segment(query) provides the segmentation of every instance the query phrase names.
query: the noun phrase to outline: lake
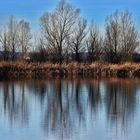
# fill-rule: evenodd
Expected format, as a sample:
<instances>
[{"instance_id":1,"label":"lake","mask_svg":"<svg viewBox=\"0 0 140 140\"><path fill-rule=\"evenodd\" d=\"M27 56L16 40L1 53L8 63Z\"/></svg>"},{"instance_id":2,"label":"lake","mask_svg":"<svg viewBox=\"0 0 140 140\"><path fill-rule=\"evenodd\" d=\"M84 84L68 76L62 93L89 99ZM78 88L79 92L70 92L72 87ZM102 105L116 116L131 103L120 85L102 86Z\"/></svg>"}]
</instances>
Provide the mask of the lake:
<instances>
[{"instance_id":1,"label":"lake","mask_svg":"<svg viewBox=\"0 0 140 140\"><path fill-rule=\"evenodd\" d=\"M35 80L23 81L1 81L0 84L0 139L5 140L74 140L134 140L139 139L140 135L140 80L136 79L117 79L104 79L100 80L84 79L72 79L74 80L66 79Z\"/></svg>"}]
</instances>

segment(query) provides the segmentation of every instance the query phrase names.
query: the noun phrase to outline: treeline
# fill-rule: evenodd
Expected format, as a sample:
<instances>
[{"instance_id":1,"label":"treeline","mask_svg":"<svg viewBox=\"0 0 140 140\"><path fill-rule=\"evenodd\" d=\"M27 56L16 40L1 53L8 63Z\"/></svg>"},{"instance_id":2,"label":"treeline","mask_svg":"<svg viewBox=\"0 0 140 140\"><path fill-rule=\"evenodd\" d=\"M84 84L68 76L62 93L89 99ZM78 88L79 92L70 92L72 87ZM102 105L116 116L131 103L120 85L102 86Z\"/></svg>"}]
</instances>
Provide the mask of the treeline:
<instances>
[{"instance_id":1,"label":"treeline","mask_svg":"<svg viewBox=\"0 0 140 140\"><path fill-rule=\"evenodd\" d=\"M33 61L38 61L42 62L49 61L55 63L59 63L75 61L80 62L83 60L84 55L86 55L86 61L90 62L99 61L106 61L112 63L118 63L128 61L132 61L132 57L138 48L139 46L139 34L132 15L129 11L116 11L110 15L106 17L105 24L105 32L104 34L100 31L98 26L94 22L88 23L87 20L80 16L80 10L74 7L65 1L61 0L53 11L44 13L40 19L40 29L36 36L31 33L30 25L28 21L22 20L19 21L13 17L10 18L8 23L5 27L0 30L0 45L2 53L2 60L16 60L17 58L16 54L20 51L20 59L24 59L29 58Z\"/></svg>"}]
</instances>

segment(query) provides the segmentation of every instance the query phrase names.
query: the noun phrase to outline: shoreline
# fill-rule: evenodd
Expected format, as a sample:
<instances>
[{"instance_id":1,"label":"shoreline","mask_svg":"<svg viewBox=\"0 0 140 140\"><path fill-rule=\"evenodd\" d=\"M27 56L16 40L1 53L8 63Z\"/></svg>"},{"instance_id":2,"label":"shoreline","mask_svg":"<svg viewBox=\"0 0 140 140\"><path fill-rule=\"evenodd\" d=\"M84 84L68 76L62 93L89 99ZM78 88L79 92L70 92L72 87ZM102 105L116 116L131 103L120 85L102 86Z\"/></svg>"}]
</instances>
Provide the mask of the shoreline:
<instances>
[{"instance_id":1,"label":"shoreline","mask_svg":"<svg viewBox=\"0 0 140 140\"><path fill-rule=\"evenodd\" d=\"M111 64L98 62L92 63L78 63L74 62L66 64L66 63L61 64L61 67L59 64L45 63L30 63L18 61L13 62L11 61L9 62L4 61L0 62L0 79L23 79L42 78L60 77L64 78L71 77L76 77L89 78L87 77L94 78L119 78L140 78L140 63L130 63L130 62L119 64Z\"/></svg>"}]
</instances>

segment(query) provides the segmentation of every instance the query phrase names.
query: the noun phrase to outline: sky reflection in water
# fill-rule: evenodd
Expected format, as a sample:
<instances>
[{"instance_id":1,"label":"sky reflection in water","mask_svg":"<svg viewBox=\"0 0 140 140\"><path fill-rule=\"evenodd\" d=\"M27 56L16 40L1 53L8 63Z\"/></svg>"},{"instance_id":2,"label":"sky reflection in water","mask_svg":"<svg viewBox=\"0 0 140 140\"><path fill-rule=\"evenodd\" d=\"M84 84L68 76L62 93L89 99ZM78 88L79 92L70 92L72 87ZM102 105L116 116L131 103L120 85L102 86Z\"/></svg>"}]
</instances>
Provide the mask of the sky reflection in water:
<instances>
[{"instance_id":1,"label":"sky reflection in water","mask_svg":"<svg viewBox=\"0 0 140 140\"><path fill-rule=\"evenodd\" d=\"M4 140L12 140L10 139L19 140L27 140L31 139L38 140L85 140L89 140L93 139L97 140L132 140L140 138L139 128L140 130L140 100L140 80L121 80L117 79L97 80L89 80L91 79L83 80L78 79L74 80L63 80L57 79L55 80L48 80L44 81L39 80L33 81L5 82L0 82L0 137Z\"/></svg>"}]
</instances>

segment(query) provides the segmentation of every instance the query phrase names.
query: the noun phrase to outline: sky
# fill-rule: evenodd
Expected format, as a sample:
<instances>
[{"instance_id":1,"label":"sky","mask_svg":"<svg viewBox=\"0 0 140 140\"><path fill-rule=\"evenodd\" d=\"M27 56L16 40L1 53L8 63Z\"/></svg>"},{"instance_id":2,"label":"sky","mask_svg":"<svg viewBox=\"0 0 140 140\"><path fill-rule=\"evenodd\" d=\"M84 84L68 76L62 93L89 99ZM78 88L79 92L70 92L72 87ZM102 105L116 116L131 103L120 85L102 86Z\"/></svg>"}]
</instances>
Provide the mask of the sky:
<instances>
[{"instance_id":1,"label":"sky","mask_svg":"<svg viewBox=\"0 0 140 140\"><path fill-rule=\"evenodd\" d=\"M128 10L132 13L137 26L140 30L140 0L65 0L74 6L75 7L80 9L81 11L81 16L87 19L88 21L93 20L99 27L103 28L105 23L105 19L107 15L109 15L117 9L120 10ZM30 25L33 30L35 30L39 29L39 19L43 13L49 11L53 10L56 6L58 4L59 0L0 0L0 25L3 26L5 25L11 15L18 19L24 19L30 22Z\"/></svg>"}]
</instances>

